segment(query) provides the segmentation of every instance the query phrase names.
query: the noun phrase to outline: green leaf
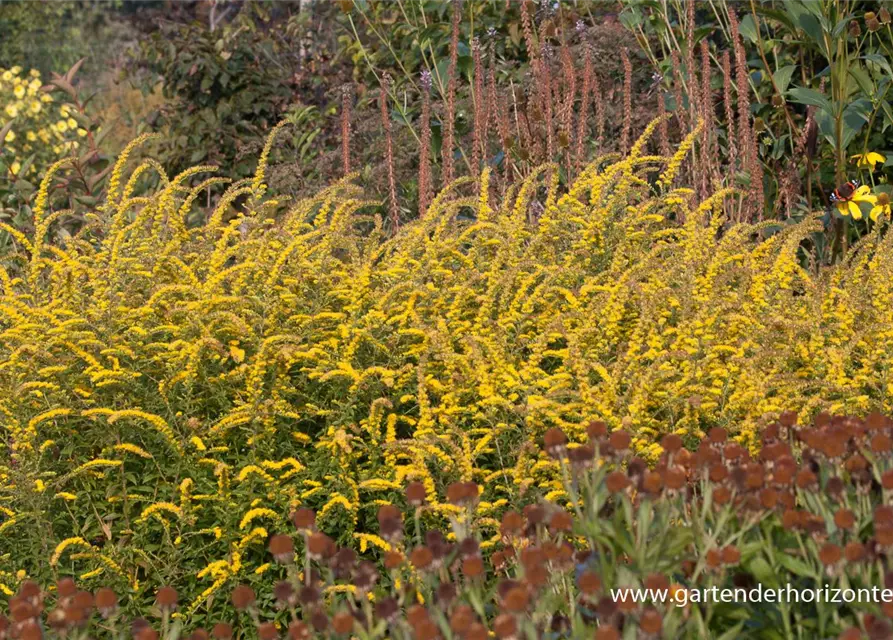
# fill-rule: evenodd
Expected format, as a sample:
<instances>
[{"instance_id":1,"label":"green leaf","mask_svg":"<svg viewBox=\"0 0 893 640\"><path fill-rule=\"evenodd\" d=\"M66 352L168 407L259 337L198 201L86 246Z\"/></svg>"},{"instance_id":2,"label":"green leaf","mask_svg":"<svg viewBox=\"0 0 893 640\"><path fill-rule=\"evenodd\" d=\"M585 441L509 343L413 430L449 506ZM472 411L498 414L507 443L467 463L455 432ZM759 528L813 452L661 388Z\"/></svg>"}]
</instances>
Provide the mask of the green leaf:
<instances>
[{"instance_id":1,"label":"green leaf","mask_svg":"<svg viewBox=\"0 0 893 640\"><path fill-rule=\"evenodd\" d=\"M760 583L773 588L777 587L779 583L771 567L764 557L758 556L749 562L746 566L747 571Z\"/></svg>"},{"instance_id":2,"label":"green leaf","mask_svg":"<svg viewBox=\"0 0 893 640\"><path fill-rule=\"evenodd\" d=\"M803 577L815 577L813 569L801 559L784 553L778 552L776 557L781 565L786 569L795 575Z\"/></svg>"},{"instance_id":3,"label":"green leaf","mask_svg":"<svg viewBox=\"0 0 893 640\"><path fill-rule=\"evenodd\" d=\"M872 108L872 102L864 97L848 104L844 111L843 118L843 129L842 144L845 149L849 145L862 128L869 121Z\"/></svg>"},{"instance_id":4,"label":"green leaf","mask_svg":"<svg viewBox=\"0 0 893 640\"><path fill-rule=\"evenodd\" d=\"M796 29L795 25L788 15L783 12L782 11L768 8L761 4L758 4L754 7L757 14L770 19L780 22L788 28L792 30Z\"/></svg>"},{"instance_id":5,"label":"green leaf","mask_svg":"<svg viewBox=\"0 0 893 640\"><path fill-rule=\"evenodd\" d=\"M748 14L740 21L739 28L739 32L748 40L753 43L757 42L759 38L759 33L752 15Z\"/></svg>"},{"instance_id":6,"label":"green leaf","mask_svg":"<svg viewBox=\"0 0 893 640\"><path fill-rule=\"evenodd\" d=\"M797 26L804 34L824 51L823 30L818 16L811 12L810 2L802 3L792 1L784 4L785 10L790 17L791 22Z\"/></svg>"},{"instance_id":7,"label":"green leaf","mask_svg":"<svg viewBox=\"0 0 893 640\"><path fill-rule=\"evenodd\" d=\"M793 74L796 69L796 65L788 65L775 72L774 76L775 82L779 92L783 95L785 94L790 84Z\"/></svg>"},{"instance_id":8,"label":"green leaf","mask_svg":"<svg viewBox=\"0 0 893 640\"><path fill-rule=\"evenodd\" d=\"M866 70L860 66L853 64L849 69L849 74L856 82L862 92L868 97L873 99L875 95L875 86Z\"/></svg>"},{"instance_id":9,"label":"green leaf","mask_svg":"<svg viewBox=\"0 0 893 640\"><path fill-rule=\"evenodd\" d=\"M825 95L815 90L804 87L795 87L789 90L789 94L792 100L797 103L812 106L816 106L824 110L829 114L834 113L831 103Z\"/></svg>"}]
</instances>

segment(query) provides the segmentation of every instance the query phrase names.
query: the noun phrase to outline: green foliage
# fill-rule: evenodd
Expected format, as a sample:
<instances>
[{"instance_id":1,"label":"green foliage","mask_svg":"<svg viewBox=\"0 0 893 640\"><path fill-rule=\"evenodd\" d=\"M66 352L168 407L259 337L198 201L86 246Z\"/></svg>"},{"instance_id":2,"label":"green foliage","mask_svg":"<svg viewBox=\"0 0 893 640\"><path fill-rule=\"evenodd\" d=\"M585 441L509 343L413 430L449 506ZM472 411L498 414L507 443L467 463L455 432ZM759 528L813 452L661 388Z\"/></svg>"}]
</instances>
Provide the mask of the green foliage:
<instances>
[{"instance_id":1,"label":"green foliage","mask_svg":"<svg viewBox=\"0 0 893 640\"><path fill-rule=\"evenodd\" d=\"M893 111L889 103L892 79L893 37L886 3L833 0L763 0L747 4L727 1L695 3L695 27L689 30L686 3L649 0L623 0L622 23L638 37L665 81L664 88L669 94L673 82L680 82L678 70L673 70L670 52L675 51L683 61L688 50L708 41L715 61L723 49L734 49L729 12L737 12L753 96L750 110L759 126L760 157L769 175L790 163L800 164L803 148L797 142L805 132L807 108L813 108L819 143L813 161L817 168L815 197L805 206L826 206L826 193L846 179L858 177L865 182L887 181L883 173L874 174L856 163L857 157L872 151L885 153L893 164ZM721 78L714 78L712 87L721 88ZM694 36L694 42L688 42L688 33Z\"/></svg>"},{"instance_id":2,"label":"green foliage","mask_svg":"<svg viewBox=\"0 0 893 640\"><path fill-rule=\"evenodd\" d=\"M212 30L200 22L164 25L141 44L138 50L131 54L131 71L144 68L163 79L163 94L167 100L151 123L166 131L165 159L176 172L196 163L211 163L231 167L233 178L244 177L251 173L255 160L242 150L248 141L261 139L287 112L295 99L294 77L301 63L295 44L280 27L267 25L268 15L258 6L248 4L233 21ZM151 82L143 85L147 91L155 84Z\"/></svg>"},{"instance_id":3,"label":"green foliage","mask_svg":"<svg viewBox=\"0 0 893 640\"><path fill-rule=\"evenodd\" d=\"M108 59L109 50L128 33L125 24L117 19L126 7L118 0L105 1L91 0L56 0L50 1L4 0L0 6L0 67L25 66L39 70L44 76L55 70L68 68L81 58L88 58L92 66Z\"/></svg>"}]
</instances>

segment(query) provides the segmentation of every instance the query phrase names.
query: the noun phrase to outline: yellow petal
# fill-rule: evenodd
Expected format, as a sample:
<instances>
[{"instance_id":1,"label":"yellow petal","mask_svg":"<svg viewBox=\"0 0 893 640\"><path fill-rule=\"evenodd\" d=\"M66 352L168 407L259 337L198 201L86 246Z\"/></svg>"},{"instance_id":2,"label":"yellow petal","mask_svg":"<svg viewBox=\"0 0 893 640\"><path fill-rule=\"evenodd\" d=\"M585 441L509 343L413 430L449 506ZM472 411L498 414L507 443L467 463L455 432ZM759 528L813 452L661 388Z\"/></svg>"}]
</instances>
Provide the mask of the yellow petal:
<instances>
[{"instance_id":1,"label":"yellow petal","mask_svg":"<svg viewBox=\"0 0 893 640\"><path fill-rule=\"evenodd\" d=\"M836 203L836 207L841 215L845 216L849 215L848 205L851 203L844 201Z\"/></svg>"},{"instance_id":2,"label":"yellow petal","mask_svg":"<svg viewBox=\"0 0 893 640\"><path fill-rule=\"evenodd\" d=\"M862 215L860 208L856 202L852 201L847 202L849 214L855 219L857 220L861 219Z\"/></svg>"},{"instance_id":3,"label":"yellow petal","mask_svg":"<svg viewBox=\"0 0 893 640\"><path fill-rule=\"evenodd\" d=\"M857 188L852 197L854 199L856 199L869 194L871 189L868 185L862 185Z\"/></svg>"},{"instance_id":4,"label":"yellow petal","mask_svg":"<svg viewBox=\"0 0 893 640\"><path fill-rule=\"evenodd\" d=\"M877 222L879 215L883 212L884 206L876 206L871 209L870 213L870 217L873 222Z\"/></svg>"},{"instance_id":5,"label":"yellow petal","mask_svg":"<svg viewBox=\"0 0 893 640\"><path fill-rule=\"evenodd\" d=\"M886 161L886 157L881 154L876 152L869 152L868 156L869 163L870 161L873 167L873 165L878 162L882 163Z\"/></svg>"}]
</instances>

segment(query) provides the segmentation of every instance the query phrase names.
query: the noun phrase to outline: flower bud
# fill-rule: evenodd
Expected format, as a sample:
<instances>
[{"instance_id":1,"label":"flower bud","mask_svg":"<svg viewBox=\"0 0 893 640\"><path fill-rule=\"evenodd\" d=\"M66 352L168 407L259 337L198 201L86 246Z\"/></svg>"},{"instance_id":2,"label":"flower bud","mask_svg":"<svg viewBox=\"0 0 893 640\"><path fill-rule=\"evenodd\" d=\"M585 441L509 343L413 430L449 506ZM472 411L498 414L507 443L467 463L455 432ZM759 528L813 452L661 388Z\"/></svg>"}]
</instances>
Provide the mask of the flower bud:
<instances>
[{"instance_id":1,"label":"flower bud","mask_svg":"<svg viewBox=\"0 0 893 640\"><path fill-rule=\"evenodd\" d=\"M882 24L889 24L891 21L891 17L889 11L883 6L878 13L878 18Z\"/></svg>"},{"instance_id":2,"label":"flower bud","mask_svg":"<svg viewBox=\"0 0 893 640\"><path fill-rule=\"evenodd\" d=\"M858 22L855 20L851 20L849 28L849 34L854 37L859 37L861 34L861 29Z\"/></svg>"}]
</instances>

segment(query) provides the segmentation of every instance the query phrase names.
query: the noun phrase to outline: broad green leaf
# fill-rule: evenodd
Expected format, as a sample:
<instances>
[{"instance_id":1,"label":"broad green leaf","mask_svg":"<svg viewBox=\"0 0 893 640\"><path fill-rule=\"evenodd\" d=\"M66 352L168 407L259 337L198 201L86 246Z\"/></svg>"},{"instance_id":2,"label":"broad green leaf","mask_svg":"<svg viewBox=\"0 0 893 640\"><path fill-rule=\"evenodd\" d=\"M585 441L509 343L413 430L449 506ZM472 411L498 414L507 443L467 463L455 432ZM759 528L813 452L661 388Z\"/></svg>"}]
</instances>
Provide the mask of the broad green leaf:
<instances>
[{"instance_id":1,"label":"broad green leaf","mask_svg":"<svg viewBox=\"0 0 893 640\"><path fill-rule=\"evenodd\" d=\"M787 65L787 66L780 68L774 75L775 82L779 92L783 95L786 93L793 75L796 69L796 65Z\"/></svg>"},{"instance_id":2,"label":"broad green leaf","mask_svg":"<svg viewBox=\"0 0 893 640\"><path fill-rule=\"evenodd\" d=\"M830 115L834 110L831 103L825 95L815 90L804 87L795 87L790 89L789 94L794 102L805 105L816 106L827 111Z\"/></svg>"},{"instance_id":3,"label":"broad green leaf","mask_svg":"<svg viewBox=\"0 0 893 640\"><path fill-rule=\"evenodd\" d=\"M849 104L844 111L843 118L843 135L842 144L844 148L848 146L866 123L869 121L872 108L872 102L866 98L862 98Z\"/></svg>"},{"instance_id":4,"label":"broad green leaf","mask_svg":"<svg viewBox=\"0 0 893 640\"><path fill-rule=\"evenodd\" d=\"M742 18L739 25L739 31L741 35L751 42L756 43L759 38L759 33L752 15L749 14Z\"/></svg>"},{"instance_id":5,"label":"broad green leaf","mask_svg":"<svg viewBox=\"0 0 893 640\"><path fill-rule=\"evenodd\" d=\"M850 76L855 80L860 89L866 97L874 99L875 95L875 86L866 70L857 64L850 65L849 72Z\"/></svg>"},{"instance_id":6,"label":"broad green leaf","mask_svg":"<svg viewBox=\"0 0 893 640\"><path fill-rule=\"evenodd\" d=\"M756 580L764 585L774 588L778 586L778 581L771 567L764 557L760 556L754 559L745 565L746 570L753 575Z\"/></svg>"},{"instance_id":7,"label":"broad green leaf","mask_svg":"<svg viewBox=\"0 0 893 640\"><path fill-rule=\"evenodd\" d=\"M776 557L781 565L786 569L795 575L803 577L815 577L813 569L801 559L784 553L778 552Z\"/></svg>"}]
</instances>

